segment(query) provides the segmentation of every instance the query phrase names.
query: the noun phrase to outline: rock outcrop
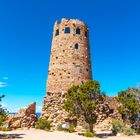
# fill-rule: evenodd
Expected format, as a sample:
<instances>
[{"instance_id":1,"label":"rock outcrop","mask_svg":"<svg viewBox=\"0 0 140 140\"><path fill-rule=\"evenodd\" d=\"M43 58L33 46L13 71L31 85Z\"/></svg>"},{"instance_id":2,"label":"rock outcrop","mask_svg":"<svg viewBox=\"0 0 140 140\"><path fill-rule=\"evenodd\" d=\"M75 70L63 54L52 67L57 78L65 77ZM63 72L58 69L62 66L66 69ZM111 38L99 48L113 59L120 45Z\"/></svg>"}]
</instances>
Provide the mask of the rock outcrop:
<instances>
[{"instance_id":1,"label":"rock outcrop","mask_svg":"<svg viewBox=\"0 0 140 140\"><path fill-rule=\"evenodd\" d=\"M38 119L37 120L36 109L36 104L35 102L31 104L26 108L24 109L20 109L18 113L19 114L9 114L8 117L7 122L7 126L12 129L25 128L33 128L35 127L35 123Z\"/></svg>"},{"instance_id":2,"label":"rock outcrop","mask_svg":"<svg viewBox=\"0 0 140 140\"><path fill-rule=\"evenodd\" d=\"M97 121L95 127L96 130L111 130L112 126L112 123L114 119L121 120L121 116L117 109L118 108L120 104L119 103L115 97L106 97L106 99L103 104L100 104L98 109L97 112L97 117L98 115Z\"/></svg>"},{"instance_id":3,"label":"rock outcrop","mask_svg":"<svg viewBox=\"0 0 140 140\"><path fill-rule=\"evenodd\" d=\"M121 120L121 116L117 109L119 106L120 105L116 98L117 97L108 97L108 95L103 103L98 105L95 112L96 112L97 117L96 124L94 126L94 130L97 131L108 131L112 129L112 123L114 119ZM77 127L79 131L79 128L83 129L84 128L88 129L86 128L88 128L88 124L85 122L83 117L80 118L80 120L79 118L77 123L78 127ZM80 127L81 126L83 127Z\"/></svg>"}]
</instances>

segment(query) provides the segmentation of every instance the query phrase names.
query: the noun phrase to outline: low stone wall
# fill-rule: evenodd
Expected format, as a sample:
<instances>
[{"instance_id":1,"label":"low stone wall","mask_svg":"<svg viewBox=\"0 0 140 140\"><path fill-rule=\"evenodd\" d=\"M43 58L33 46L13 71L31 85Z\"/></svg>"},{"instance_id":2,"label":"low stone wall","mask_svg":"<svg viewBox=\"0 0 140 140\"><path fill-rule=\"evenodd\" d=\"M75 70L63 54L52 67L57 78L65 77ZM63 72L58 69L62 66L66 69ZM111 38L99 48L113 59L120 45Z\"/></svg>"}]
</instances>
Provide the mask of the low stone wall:
<instances>
[{"instance_id":1,"label":"low stone wall","mask_svg":"<svg viewBox=\"0 0 140 140\"><path fill-rule=\"evenodd\" d=\"M33 128L35 127L35 123L38 119L37 120L36 109L36 104L35 102L31 104L26 108L24 109L20 109L18 113L19 114L9 114L7 120L6 124L8 128L15 129L22 128L26 128L24 127L29 128Z\"/></svg>"}]
</instances>

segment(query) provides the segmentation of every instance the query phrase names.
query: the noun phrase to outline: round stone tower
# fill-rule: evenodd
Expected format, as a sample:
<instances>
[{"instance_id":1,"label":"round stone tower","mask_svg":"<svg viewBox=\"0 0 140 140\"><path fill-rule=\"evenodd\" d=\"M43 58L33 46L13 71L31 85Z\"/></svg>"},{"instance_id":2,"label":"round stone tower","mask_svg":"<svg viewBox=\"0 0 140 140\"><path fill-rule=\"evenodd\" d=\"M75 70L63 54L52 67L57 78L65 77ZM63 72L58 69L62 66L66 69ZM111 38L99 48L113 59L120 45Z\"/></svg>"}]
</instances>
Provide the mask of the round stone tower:
<instances>
[{"instance_id":1,"label":"round stone tower","mask_svg":"<svg viewBox=\"0 0 140 140\"><path fill-rule=\"evenodd\" d=\"M52 120L55 124L58 123L63 120L66 116L63 106L64 104L64 93L74 84L78 85L83 83L92 78L91 66L90 57L88 29L86 25L86 24L81 21L73 19L62 19L60 23L58 23L58 21L55 22L54 27L52 43L51 51L49 68L48 75L46 90L47 91L47 95L44 100L44 103L42 113L42 117L48 118Z\"/></svg>"},{"instance_id":2,"label":"round stone tower","mask_svg":"<svg viewBox=\"0 0 140 140\"><path fill-rule=\"evenodd\" d=\"M48 76L47 85L47 92L51 92L55 93L62 92L66 92L68 88L72 86L74 84L79 84L83 83L92 77L91 74L90 52L89 50L88 31L88 29L86 25L82 22L78 20L68 19L62 19L60 23L56 22L54 25L54 29L53 36L50 61Z\"/></svg>"}]
</instances>

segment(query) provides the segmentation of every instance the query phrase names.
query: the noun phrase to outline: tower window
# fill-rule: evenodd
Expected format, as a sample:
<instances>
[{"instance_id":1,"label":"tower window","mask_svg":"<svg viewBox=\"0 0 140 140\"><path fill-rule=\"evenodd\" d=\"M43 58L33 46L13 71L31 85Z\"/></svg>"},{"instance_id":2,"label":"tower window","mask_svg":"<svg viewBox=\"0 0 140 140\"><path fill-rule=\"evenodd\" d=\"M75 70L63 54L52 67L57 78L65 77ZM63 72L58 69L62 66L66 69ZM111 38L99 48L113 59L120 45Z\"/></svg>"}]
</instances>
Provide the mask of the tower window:
<instances>
[{"instance_id":1,"label":"tower window","mask_svg":"<svg viewBox=\"0 0 140 140\"><path fill-rule=\"evenodd\" d=\"M85 33L85 37L87 37L87 30Z\"/></svg>"},{"instance_id":2,"label":"tower window","mask_svg":"<svg viewBox=\"0 0 140 140\"><path fill-rule=\"evenodd\" d=\"M76 34L80 34L80 32L81 32L79 28L76 29Z\"/></svg>"},{"instance_id":3,"label":"tower window","mask_svg":"<svg viewBox=\"0 0 140 140\"><path fill-rule=\"evenodd\" d=\"M57 29L55 35L56 36L60 35L59 34L59 29Z\"/></svg>"},{"instance_id":4,"label":"tower window","mask_svg":"<svg viewBox=\"0 0 140 140\"><path fill-rule=\"evenodd\" d=\"M78 49L78 44L75 44L75 49Z\"/></svg>"},{"instance_id":5,"label":"tower window","mask_svg":"<svg viewBox=\"0 0 140 140\"><path fill-rule=\"evenodd\" d=\"M65 33L68 34L70 33L70 27L66 27L65 29Z\"/></svg>"}]
</instances>

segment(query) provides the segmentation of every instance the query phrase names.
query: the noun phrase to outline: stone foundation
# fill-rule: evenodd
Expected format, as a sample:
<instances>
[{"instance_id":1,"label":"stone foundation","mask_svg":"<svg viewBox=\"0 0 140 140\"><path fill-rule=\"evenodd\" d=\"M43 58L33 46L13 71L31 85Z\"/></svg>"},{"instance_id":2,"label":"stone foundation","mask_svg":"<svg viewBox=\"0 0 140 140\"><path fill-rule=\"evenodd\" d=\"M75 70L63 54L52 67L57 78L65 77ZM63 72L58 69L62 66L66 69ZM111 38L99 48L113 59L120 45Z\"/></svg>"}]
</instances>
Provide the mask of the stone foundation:
<instances>
[{"instance_id":1,"label":"stone foundation","mask_svg":"<svg viewBox=\"0 0 140 140\"><path fill-rule=\"evenodd\" d=\"M55 97L53 93L47 93L47 95L48 96L44 97L44 101L42 113L41 117L52 122L52 125L55 127L63 122L71 122L77 125L77 128L85 128L88 126L85 122L83 117L82 117L76 121L76 118L70 120L67 115L68 115L66 111L64 109L64 105L65 99L64 94L60 93L55 93ZM106 97L106 99L103 104L98 105L96 112L98 117L94 128L96 130L111 130L112 126L112 123L113 119L117 119L121 120L121 115L118 113L117 108L119 105L119 104L115 97ZM81 126L83 127L80 127Z\"/></svg>"},{"instance_id":2,"label":"stone foundation","mask_svg":"<svg viewBox=\"0 0 140 140\"><path fill-rule=\"evenodd\" d=\"M42 111L41 117L47 120L50 120L51 121L53 126L56 126L61 123L64 122L67 117L67 115L64 109L64 103L65 101L64 94L60 93L55 93L55 97L53 93L48 92L46 97L44 97L44 101Z\"/></svg>"}]
</instances>

